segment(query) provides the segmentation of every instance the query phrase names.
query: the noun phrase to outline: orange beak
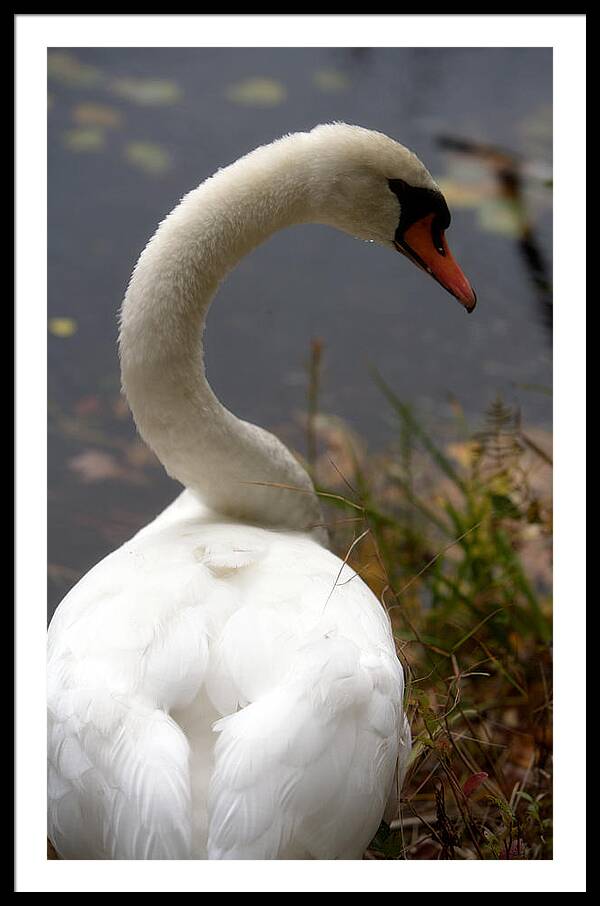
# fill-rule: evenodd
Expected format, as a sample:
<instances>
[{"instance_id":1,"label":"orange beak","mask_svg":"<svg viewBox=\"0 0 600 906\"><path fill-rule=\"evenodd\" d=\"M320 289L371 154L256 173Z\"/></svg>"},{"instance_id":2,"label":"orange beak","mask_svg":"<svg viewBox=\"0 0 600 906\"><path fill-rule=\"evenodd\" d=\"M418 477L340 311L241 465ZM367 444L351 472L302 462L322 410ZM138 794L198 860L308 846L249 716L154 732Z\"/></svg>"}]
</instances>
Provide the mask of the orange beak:
<instances>
[{"instance_id":1,"label":"orange beak","mask_svg":"<svg viewBox=\"0 0 600 906\"><path fill-rule=\"evenodd\" d=\"M405 232L401 240L395 240L396 247L420 267L428 273L463 305L470 314L475 307L477 299L472 287L453 257L449 249L443 231L435 232L434 214L430 214L411 225Z\"/></svg>"}]
</instances>

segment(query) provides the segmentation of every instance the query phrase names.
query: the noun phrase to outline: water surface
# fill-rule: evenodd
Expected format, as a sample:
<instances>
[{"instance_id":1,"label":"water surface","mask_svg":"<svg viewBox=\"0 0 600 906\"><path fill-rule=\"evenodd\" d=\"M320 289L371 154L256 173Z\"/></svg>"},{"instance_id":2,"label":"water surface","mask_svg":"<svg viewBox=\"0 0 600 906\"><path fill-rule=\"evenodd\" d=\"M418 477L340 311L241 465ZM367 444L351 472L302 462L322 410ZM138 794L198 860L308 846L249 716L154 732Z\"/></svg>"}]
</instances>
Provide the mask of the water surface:
<instances>
[{"instance_id":1,"label":"water surface","mask_svg":"<svg viewBox=\"0 0 600 906\"><path fill-rule=\"evenodd\" d=\"M321 337L325 348L320 406L346 420L376 450L395 439L394 420L370 374L374 366L402 399L412 402L436 431L445 422L450 397L458 399L474 426L498 394L521 407L526 424L550 429L551 344L544 293L521 236L523 209L530 225L530 239L547 278L551 264L551 50L541 49L141 49L87 48L50 51L48 132L49 506L50 613L78 576L142 525L178 492L140 445L119 395L116 316L131 269L156 225L182 195L219 167L286 132L309 129L319 122L342 120L387 132L415 150L445 189L453 216L448 242L480 296L478 308L471 317L433 282L399 256L320 226L300 226L280 233L243 262L223 287L210 313L206 340L209 377L226 406L247 419L285 432L306 403L306 360L312 338ZM485 157L453 151L443 137L504 148L524 163L518 202L501 191L494 168Z\"/></svg>"}]
</instances>

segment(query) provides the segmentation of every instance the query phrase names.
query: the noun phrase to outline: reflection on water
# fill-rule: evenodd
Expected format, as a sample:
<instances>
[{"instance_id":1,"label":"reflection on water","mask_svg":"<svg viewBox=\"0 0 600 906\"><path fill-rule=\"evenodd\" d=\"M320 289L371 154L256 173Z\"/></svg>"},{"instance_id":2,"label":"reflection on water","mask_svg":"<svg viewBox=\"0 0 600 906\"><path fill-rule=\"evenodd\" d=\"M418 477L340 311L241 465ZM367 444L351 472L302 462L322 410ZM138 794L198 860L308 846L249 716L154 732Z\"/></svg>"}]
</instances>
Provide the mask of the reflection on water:
<instances>
[{"instance_id":1,"label":"reflection on water","mask_svg":"<svg viewBox=\"0 0 600 906\"><path fill-rule=\"evenodd\" d=\"M324 348L320 407L346 420L374 448L393 441L392 420L369 371L374 365L399 396L413 403L438 427L448 415L448 399L458 398L474 425L497 394L521 406L525 423L550 428L551 351L549 334L551 246L551 51L543 49L90 49L49 51L48 277L49 281L49 613L80 574L136 530L173 497L177 489L137 438L119 392L116 314L133 264L154 228L179 197L220 166L282 133L310 128L320 121L344 120L384 131L415 149L441 184L454 215L450 236L453 251L478 291L479 306L470 319L439 287L399 257L371 245L360 245L324 227L298 227L278 235L241 264L222 290L208 321L207 357L211 383L227 405L246 419L286 431L307 402L306 360L312 339L320 337Z\"/></svg>"},{"instance_id":2,"label":"reflection on water","mask_svg":"<svg viewBox=\"0 0 600 906\"><path fill-rule=\"evenodd\" d=\"M513 153L482 143L443 135L438 138L441 147L482 161L489 167L497 182L497 195L512 215L514 234L526 270L536 292L541 320L551 332L553 321L552 312L553 300L551 275L537 233L535 219L530 215L527 197L526 162ZM550 168L541 168L538 163L538 181L543 179L548 189L551 185Z\"/></svg>"}]
</instances>

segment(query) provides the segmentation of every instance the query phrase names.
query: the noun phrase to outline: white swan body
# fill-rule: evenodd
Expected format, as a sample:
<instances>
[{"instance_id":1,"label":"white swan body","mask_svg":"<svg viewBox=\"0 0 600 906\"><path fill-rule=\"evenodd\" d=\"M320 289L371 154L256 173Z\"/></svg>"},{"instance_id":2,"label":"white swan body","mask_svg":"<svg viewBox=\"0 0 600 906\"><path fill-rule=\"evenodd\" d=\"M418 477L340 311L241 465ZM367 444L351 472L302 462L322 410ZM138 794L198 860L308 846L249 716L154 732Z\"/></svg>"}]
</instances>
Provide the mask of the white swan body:
<instances>
[{"instance_id":1,"label":"white swan body","mask_svg":"<svg viewBox=\"0 0 600 906\"><path fill-rule=\"evenodd\" d=\"M415 199L442 197L419 159L384 135L340 124L286 137L241 159L192 191L162 224L137 263L123 306L120 343L123 383L140 433L186 490L158 518L84 576L58 607L49 629L49 836L62 858L123 859L213 859L360 858L399 789L410 747L410 732L402 709L403 679L387 614L355 572L327 549L318 500L306 472L274 436L233 416L217 401L204 375L201 336L208 306L219 283L236 261L277 229L303 221L326 222L353 234L400 248L399 220ZM390 178L410 187L406 202L387 184ZM417 263L430 270L426 252L419 251Z\"/></svg>"}]
</instances>

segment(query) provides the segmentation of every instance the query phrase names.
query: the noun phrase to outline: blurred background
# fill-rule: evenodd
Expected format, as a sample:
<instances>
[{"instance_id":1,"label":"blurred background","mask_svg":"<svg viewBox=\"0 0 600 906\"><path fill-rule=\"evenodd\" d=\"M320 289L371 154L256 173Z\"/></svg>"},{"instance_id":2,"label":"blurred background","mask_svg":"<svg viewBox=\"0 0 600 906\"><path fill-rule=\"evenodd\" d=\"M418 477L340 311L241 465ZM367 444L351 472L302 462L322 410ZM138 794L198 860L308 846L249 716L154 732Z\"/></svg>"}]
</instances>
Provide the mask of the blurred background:
<instances>
[{"instance_id":1,"label":"blurred background","mask_svg":"<svg viewBox=\"0 0 600 906\"><path fill-rule=\"evenodd\" d=\"M207 362L210 381L222 401L238 415L276 431L302 455L307 455L303 418L311 392L309 359L319 350L319 410L340 419L370 452L384 450L396 440L396 423L372 374L375 369L398 397L412 406L436 438L451 437L457 411L474 431L498 396L518 411L538 441L549 440L551 428L551 251L552 49L236 48L145 49L81 48L48 52L48 174L49 616L78 577L160 511L179 491L139 440L119 390L117 314L131 270L150 235L180 197L221 166L286 132L309 129L319 122L341 120L384 131L416 151L442 187L453 215L448 244L478 293L479 305L471 318L441 288L401 257L320 226L300 226L277 235L243 262L223 287L208 319Z\"/></svg>"}]
</instances>

